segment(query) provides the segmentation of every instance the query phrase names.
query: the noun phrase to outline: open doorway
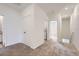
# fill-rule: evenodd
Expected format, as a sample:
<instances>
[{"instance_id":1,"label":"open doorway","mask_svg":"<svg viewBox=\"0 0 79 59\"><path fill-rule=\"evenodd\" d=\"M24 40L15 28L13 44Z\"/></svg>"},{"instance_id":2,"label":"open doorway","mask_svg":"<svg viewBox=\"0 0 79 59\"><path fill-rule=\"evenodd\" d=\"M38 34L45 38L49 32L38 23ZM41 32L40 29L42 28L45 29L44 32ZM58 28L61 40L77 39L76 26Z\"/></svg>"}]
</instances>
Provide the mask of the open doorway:
<instances>
[{"instance_id":1,"label":"open doorway","mask_svg":"<svg viewBox=\"0 0 79 59\"><path fill-rule=\"evenodd\" d=\"M3 16L0 16L0 48L4 47L3 46Z\"/></svg>"},{"instance_id":2,"label":"open doorway","mask_svg":"<svg viewBox=\"0 0 79 59\"><path fill-rule=\"evenodd\" d=\"M56 42L57 40L57 21L50 21L48 22L48 26L49 30L48 28L49 32L49 36L48 34L49 38L50 39L51 39Z\"/></svg>"},{"instance_id":3,"label":"open doorway","mask_svg":"<svg viewBox=\"0 0 79 59\"><path fill-rule=\"evenodd\" d=\"M72 35L70 29L70 16L66 16L68 17L64 17L60 20L62 20L61 31L61 38L63 43L70 43Z\"/></svg>"}]
</instances>

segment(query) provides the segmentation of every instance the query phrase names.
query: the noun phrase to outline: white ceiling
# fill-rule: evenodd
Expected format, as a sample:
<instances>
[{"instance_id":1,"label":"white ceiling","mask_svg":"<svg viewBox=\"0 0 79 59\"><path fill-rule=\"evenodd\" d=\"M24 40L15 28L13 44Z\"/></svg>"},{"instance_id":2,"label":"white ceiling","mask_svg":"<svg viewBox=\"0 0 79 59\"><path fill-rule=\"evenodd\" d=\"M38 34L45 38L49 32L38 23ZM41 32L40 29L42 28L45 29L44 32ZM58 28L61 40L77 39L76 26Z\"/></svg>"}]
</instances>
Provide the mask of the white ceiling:
<instances>
[{"instance_id":1,"label":"white ceiling","mask_svg":"<svg viewBox=\"0 0 79 59\"><path fill-rule=\"evenodd\" d=\"M70 4L58 3L50 3L46 4L38 4L45 12L49 13L54 12L58 12L67 5L71 5Z\"/></svg>"},{"instance_id":2,"label":"white ceiling","mask_svg":"<svg viewBox=\"0 0 79 59\"><path fill-rule=\"evenodd\" d=\"M54 15L60 12L64 14L66 13L71 13L72 9L73 9L74 5L77 5L74 3L39 3L35 4L38 5L50 18L53 14ZM20 11L24 10L24 8L26 8L30 5L35 3L7 3L5 4L4 2L4 4L12 7L15 8ZM65 8L68 8L68 10L65 10ZM69 11L70 12L68 12L68 11Z\"/></svg>"},{"instance_id":3,"label":"white ceiling","mask_svg":"<svg viewBox=\"0 0 79 59\"><path fill-rule=\"evenodd\" d=\"M4 3L4 5L6 5L16 9L19 11L25 10L23 9L26 8L30 5L32 4L28 3Z\"/></svg>"},{"instance_id":4,"label":"white ceiling","mask_svg":"<svg viewBox=\"0 0 79 59\"><path fill-rule=\"evenodd\" d=\"M49 17L53 17L51 16L57 14L60 12L63 14L72 13L70 12L74 9L72 8L77 4L65 3L48 3L46 4L38 4L47 14ZM68 8L68 10L65 10L65 8Z\"/></svg>"}]
</instances>

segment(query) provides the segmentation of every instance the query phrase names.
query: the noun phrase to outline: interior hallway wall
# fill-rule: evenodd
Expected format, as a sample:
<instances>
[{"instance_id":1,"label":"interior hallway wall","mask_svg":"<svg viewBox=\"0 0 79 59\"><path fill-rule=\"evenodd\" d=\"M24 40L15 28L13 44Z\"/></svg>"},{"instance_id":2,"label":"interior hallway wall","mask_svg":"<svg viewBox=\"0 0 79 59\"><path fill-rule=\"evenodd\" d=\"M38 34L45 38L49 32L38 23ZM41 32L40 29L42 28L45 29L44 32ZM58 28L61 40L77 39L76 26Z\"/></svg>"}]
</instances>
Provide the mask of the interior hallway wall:
<instances>
[{"instance_id":1,"label":"interior hallway wall","mask_svg":"<svg viewBox=\"0 0 79 59\"><path fill-rule=\"evenodd\" d=\"M21 34L20 25L20 21L21 19L18 11L15 11L17 10L12 8L12 7L7 6L3 4L0 4L0 15L2 15L4 17L3 22L3 45L4 43L6 47L7 46L18 43L19 41L20 43L22 38Z\"/></svg>"},{"instance_id":2,"label":"interior hallway wall","mask_svg":"<svg viewBox=\"0 0 79 59\"><path fill-rule=\"evenodd\" d=\"M4 17L0 16L0 32L2 32L2 26L3 18Z\"/></svg>"},{"instance_id":3,"label":"interior hallway wall","mask_svg":"<svg viewBox=\"0 0 79 59\"><path fill-rule=\"evenodd\" d=\"M36 5L31 5L23 11L24 19L25 21L23 23L25 26L22 27L25 27L26 26L26 28L23 28L23 32L26 31L26 34L24 34L25 36L23 41L22 42L27 45L34 49L38 47L44 43L44 32L46 24L45 26L46 22L47 19L48 21L48 19L46 15L41 9L42 8L38 8L40 7Z\"/></svg>"},{"instance_id":4,"label":"interior hallway wall","mask_svg":"<svg viewBox=\"0 0 79 59\"><path fill-rule=\"evenodd\" d=\"M73 41L72 41L74 45L75 45L78 50L79 50L79 6L78 4L75 8L74 12L72 16L73 18L72 17L73 22L72 20L73 24L73 28L72 26L73 30Z\"/></svg>"},{"instance_id":5,"label":"interior hallway wall","mask_svg":"<svg viewBox=\"0 0 79 59\"><path fill-rule=\"evenodd\" d=\"M0 42L2 42L2 37L3 29L2 31L3 23L3 16L0 16Z\"/></svg>"}]
</instances>

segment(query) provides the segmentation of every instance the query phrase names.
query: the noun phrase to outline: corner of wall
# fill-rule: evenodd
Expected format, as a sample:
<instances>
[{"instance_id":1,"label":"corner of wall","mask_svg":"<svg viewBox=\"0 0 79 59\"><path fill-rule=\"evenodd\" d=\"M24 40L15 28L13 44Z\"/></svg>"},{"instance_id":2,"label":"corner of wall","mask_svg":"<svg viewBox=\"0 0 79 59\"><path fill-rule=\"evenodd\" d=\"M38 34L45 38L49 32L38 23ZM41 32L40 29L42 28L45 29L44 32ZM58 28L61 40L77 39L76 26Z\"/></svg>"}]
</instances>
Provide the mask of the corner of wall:
<instances>
[{"instance_id":1,"label":"corner of wall","mask_svg":"<svg viewBox=\"0 0 79 59\"><path fill-rule=\"evenodd\" d=\"M31 46L29 46L33 49L35 49L44 44L44 40L42 41L40 41Z\"/></svg>"}]
</instances>

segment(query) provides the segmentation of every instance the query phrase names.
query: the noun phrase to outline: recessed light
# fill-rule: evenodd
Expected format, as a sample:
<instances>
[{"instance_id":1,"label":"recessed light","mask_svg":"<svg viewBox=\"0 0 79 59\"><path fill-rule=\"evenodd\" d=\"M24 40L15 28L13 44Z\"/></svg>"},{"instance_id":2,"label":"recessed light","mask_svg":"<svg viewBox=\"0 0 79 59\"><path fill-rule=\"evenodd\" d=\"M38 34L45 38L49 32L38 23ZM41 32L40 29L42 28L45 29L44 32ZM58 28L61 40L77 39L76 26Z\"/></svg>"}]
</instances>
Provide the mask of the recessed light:
<instances>
[{"instance_id":1,"label":"recessed light","mask_svg":"<svg viewBox=\"0 0 79 59\"><path fill-rule=\"evenodd\" d=\"M68 10L68 8L65 8L65 10Z\"/></svg>"}]
</instances>

